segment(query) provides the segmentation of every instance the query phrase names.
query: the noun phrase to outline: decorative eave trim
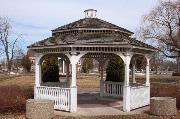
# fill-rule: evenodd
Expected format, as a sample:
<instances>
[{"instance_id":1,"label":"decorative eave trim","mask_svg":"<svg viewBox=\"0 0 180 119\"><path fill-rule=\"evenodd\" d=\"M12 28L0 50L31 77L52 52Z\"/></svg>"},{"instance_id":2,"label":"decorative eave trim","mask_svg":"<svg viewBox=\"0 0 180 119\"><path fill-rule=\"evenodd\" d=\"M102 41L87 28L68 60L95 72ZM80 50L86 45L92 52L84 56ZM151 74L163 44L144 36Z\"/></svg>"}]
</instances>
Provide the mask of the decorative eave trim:
<instances>
[{"instance_id":1,"label":"decorative eave trim","mask_svg":"<svg viewBox=\"0 0 180 119\"><path fill-rule=\"evenodd\" d=\"M32 47L28 47L28 49L49 49L62 48L66 48L81 47L116 47L127 48L131 48L132 46L128 44L122 44L124 45L120 44L115 44L110 46L108 43L107 45L105 44L102 45L98 44L87 45L83 44L85 45L79 45L76 44L72 45L63 45L49 46L42 46Z\"/></svg>"},{"instance_id":2,"label":"decorative eave trim","mask_svg":"<svg viewBox=\"0 0 180 119\"><path fill-rule=\"evenodd\" d=\"M132 33L124 31L124 30L117 29L107 28L72 28L70 29L65 29L55 30L51 30L53 34L54 33L65 32L69 31L78 30L78 31L83 30L98 30L96 31L100 30L98 31L103 30L109 30L117 32L119 31L120 32L125 33L130 35L134 34L132 31Z\"/></svg>"}]
</instances>

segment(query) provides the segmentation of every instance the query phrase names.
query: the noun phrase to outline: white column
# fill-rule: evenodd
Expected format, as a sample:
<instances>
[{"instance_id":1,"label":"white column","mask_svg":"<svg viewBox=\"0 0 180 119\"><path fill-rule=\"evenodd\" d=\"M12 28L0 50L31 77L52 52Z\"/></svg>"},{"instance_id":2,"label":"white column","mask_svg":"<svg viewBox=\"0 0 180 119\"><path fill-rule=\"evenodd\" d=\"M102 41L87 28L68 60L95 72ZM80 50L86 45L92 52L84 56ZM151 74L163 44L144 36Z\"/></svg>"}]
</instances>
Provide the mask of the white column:
<instances>
[{"instance_id":1,"label":"white column","mask_svg":"<svg viewBox=\"0 0 180 119\"><path fill-rule=\"evenodd\" d=\"M70 96L70 112L76 112L77 110L77 93L76 78L76 66L77 62L73 61L71 61L72 75L72 77L70 87L70 93L71 91Z\"/></svg>"},{"instance_id":2,"label":"white column","mask_svg":"<svg viewBox=\"0 0 180 119\"><path fill-rule=\"evenodd\" d=\"M41 80L41 67L40 60L40 56L36 56L35 59L35 84L36 86L40 86Z\"/></svg>"},{"instance_id":3,"label":"white column","mask_svg":"<svg viewBox=\"0 0 180 119\"><path fill-rule=\"evenodd\" d=\"M125 79L124 84L125 86L129 86L129 70L130 60L130 56L128 55L124 58L126 59L124 65L125 63Z\"/></svg>"},{"instance_id":4,"label":"white column","mask_svg":"<svg viewBox=\"0 0 180 119\"><path fill-rule=\"evenodd\" d=\"M71 87L70 90L70 112L76 112L77 110L77 87Z\"/></svg>"},{"instance_id":5,"label":"white column","mask_svg":"<svg viewBox=\"0 0 180 119\"><path fill-rule=\"evenodd\" d=\"M72 62L74 63L71 63L72 67L72 76L71 87L76 87L76 63Z\"/></svg>"},{"instance_id":6,"label":"white column","mask_svg":"<svg viewBox=\"0 0 180 119\"><path fill-rule=\"evenodd\" d=\"M149 75L149 60L151 59L147 58L145 59L147 59L146 72L146 86L149 86L150 84L149 78L150 80Z\"/></svg>"},{"instance_id":7,"label":"white column","mask_svg":"<svg viewBox=\"0 0 180 119\"><path fill-rule=\"evenodd\" d=\"M36 54L35 59L35 82L34 95L35 100L37 97L37 92L36 87L40 86L42 78L41 80L42 76L41 75L41 64L40 59L41 59L43 55Z\"/></svg>"},{"instance_id":8,"label":"white column","mask_svg":"<svg viewBox=\"0 0 180 119\"><path fill-rule=\"evenodd\" d=\"M70 112L76 112L77 110L77 93L76 78L76 65L80 59L84 54L79 54L79 55L75 52L76 53L67 54L67 56L69 59L72 66L71 69L72 67L72 78L70 86Z\"/></svg>"},{"instance_id":9,"label":"white column","mask_svg":"<svg viewBox=\"0 0 180 119\"><path fill-rule=\"evenodd\" d=\"M133 64L132 67L132 75L133 83L136 83L135 76L135 64Z\"/></svg>"},{"instance_id":10,"label":"white column","mask_svg":"<svg viewBox=\"0 0 180 119\"><path fill-rule=\"evenodd\" d=\"M130 100L131 96L130 98L130 93L129 78L129 67L131 58L130 55L126 54L125 57L125 62L124 60L125 68L125 77L123 91L123 111L128 112L130 111Z\"/></svg>"},{"instance_id":11,"label":"white column","mask_svg":"<svg viewBox=\"0 0 180 119\"><path fill-rule=\"evenodd\" d=\"M63 64L62 69L63 67L62 72L64 75L65 71L65 65L64 60L62 60L63 63L62 66Z\"/></svg>"}]
</instances>

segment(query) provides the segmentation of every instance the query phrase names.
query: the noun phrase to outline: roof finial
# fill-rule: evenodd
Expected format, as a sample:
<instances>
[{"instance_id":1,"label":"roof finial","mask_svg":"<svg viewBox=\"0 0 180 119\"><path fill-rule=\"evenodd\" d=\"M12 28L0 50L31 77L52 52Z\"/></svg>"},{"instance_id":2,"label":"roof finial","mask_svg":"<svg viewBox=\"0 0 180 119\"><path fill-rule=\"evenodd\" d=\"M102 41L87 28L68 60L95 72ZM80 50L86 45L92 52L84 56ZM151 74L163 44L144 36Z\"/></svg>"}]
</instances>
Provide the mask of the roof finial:
<instances>
[{"instance_id":1,"label":"roof finial","mask_svg":"<svg viewBox=\"0 0 180 119\"><path fill-rule=\"evenodd\" d=\"M85 13L85 18L96 18L96 14L97 10L92 9L88 9L84 11Z\"/></svg>"}]
</instances>

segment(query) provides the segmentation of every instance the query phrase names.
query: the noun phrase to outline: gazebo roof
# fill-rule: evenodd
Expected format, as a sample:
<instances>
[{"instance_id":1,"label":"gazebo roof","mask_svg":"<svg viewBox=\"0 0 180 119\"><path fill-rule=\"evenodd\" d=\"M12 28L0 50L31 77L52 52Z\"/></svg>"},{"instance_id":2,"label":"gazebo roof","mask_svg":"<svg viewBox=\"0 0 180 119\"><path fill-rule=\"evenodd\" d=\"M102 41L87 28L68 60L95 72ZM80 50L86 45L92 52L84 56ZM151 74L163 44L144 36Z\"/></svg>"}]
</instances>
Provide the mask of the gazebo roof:
<instances>
[{"instance_id":1,"label":"gazebo roof","mask_svg":"<svg viewBox=\"0 0 180 119\"><path fill-rule=\"evenodd\" d=\"M60 38L62 37L52 37L54 36L47 38L43 40L33 44L27 47L29 48L33 48L33 49L35 48L47 46L51 46L68 45L73 45L71 44L78 45L115 45L113 46L122 45L128 45L140 47L148 48L156 50L155 49L153 46L149 45L137 40L134 38L125 39L124 41L122 40L116 41L116 38L119 39L117 38L121 39L121 37L104 37L104 39L101 35L101 38L97 38L97 36L93 41L93 38L91 37L87 38L89 37L77 37L76 35L76 38L72 36L68 36L63 39ZM71 38L73 39L70 39Z\"/></svg>"},{"instance_id":2,"label":"gazebo roof","mask_svg":"<svg viewBox=\"0 0 180 119\"><path fill-rule=\"evenodd\" d=\"M30 49L41 49L45 48L47 49L65 47L93 47L122 47L138 49L145 49L150 51L154 51L157 50L153 47L140 41L139 41L135 39L130 36L134 33L124 28L123 28L95 17L97 15L91 14L89 15L93 15L93 17L88 15L87 13L85 18L57 28L53 30L52 31L52 36L41 41L35 43L27 47Z\"/></svg>"},{"instance_id":3,"label":"gazebo roof","mask_svg":"<svg viewBox=\"0 0 180 119\"><path fill-rule=\"evenodd\" d=\"M57 32L61 30L80 29L85 28L85 29L89 28L97 29L101 28L99 29L112 29L117 30L128 33L128 34L132 34L134 33L128 30L113 24L108 22L101 19L95 18L83 18L85 19L81 19L79 20L68 24L57 28L51 31L53 32Z\"/></svg>"}]
</instances>

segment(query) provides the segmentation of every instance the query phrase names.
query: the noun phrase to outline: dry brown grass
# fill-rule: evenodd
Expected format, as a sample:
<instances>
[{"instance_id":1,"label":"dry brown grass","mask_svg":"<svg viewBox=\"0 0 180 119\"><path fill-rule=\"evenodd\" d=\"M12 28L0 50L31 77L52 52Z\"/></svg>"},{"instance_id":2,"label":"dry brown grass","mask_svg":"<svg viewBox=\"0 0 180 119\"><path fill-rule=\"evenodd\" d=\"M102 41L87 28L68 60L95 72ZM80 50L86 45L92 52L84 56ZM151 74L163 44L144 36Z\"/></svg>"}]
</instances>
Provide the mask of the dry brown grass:
<instances>
[{"instance_id":1,"label":"dry brown grass","mask_svg":"<svg viewBox=\"0 0 180 119\"><path fill-rule=\"evenodd\" d=\"M92 75L90 76L78 76L77 80L77 84L78 88L99 88L100 82L100 77L97 75Z\"/></svg>"},{"instance_id":2,"label":"dry brown grass","mask_svg":"<svg viewBox=\"0 0 180 119\"><path fill-rule=\"evenodd\" d=\"M18 77L15 77L10 79L4 80L0 80L0 87L9 86L11 87L13 85L28 89L28 88L32 89L34 86L34 76L22 76ZM99 84L100 78L98 75L93 75L89 76L83 75L84 76L81 75L77 76L77 84L78 88L83 89L95 89L99 88ZM55 117L55 119L60 119L58 118L67 119L81 119L85 118L92 119L102 119L100 118L106 119L104 118L113 119L118 119L123 118L134 119L134 116L124 116L118 115L120 116L110 116L92 117ZM20 114L15 113L11 114L13 113L9 114L0 114L0 119L25 119L25 115L24 113ZM148 118L153 119L164 119L161 117L157 117L146 115L147 116L141 115L137 115L136 118L140 119L144 119ZM175 79L179 80L180 79L179 77L163 76L154 76L151 78L160 79L168 78L171 79ZM163 118L166 119L176 119L174 118ZM178 116L180 116L180 112L179 110L179 114ZM177 119L179 118L180 119L179 117Z\"/></svg>"},{"instance_id":3,"label":"dry brown grass","mask_svg":"<svg viewBox=\"0 0 180 119\"><path fill-rule=\"evenodd\" d=\"M34 87L34 76L30 75L26 75L28 76L25 75L24 76L16 77L5 80L1 80L0 83L0 87L3 86L9 86L16 85L17 86L30 88Z\"/></svg>"},{"instance_id":4,"label":"dry brown grass","mask_svg":"<svg viewBox=\"0 0 180 119\"><path fill-rule=\"evenodd\" d=\"M30 75L26 76L25 74L24 76L16 77L11 79L3 80L0 81L0 87L2 86L6 86L17 85L17 86L30 88L34 87L34 76ZM100 77L97 75L92 75L88 76L90 75L84 76L86 75L81 76L83 75L78 75L77 78L77 86L80 88L99 88L99 85L100 81L99 83Z\"/></svg>"}]
</instances>

